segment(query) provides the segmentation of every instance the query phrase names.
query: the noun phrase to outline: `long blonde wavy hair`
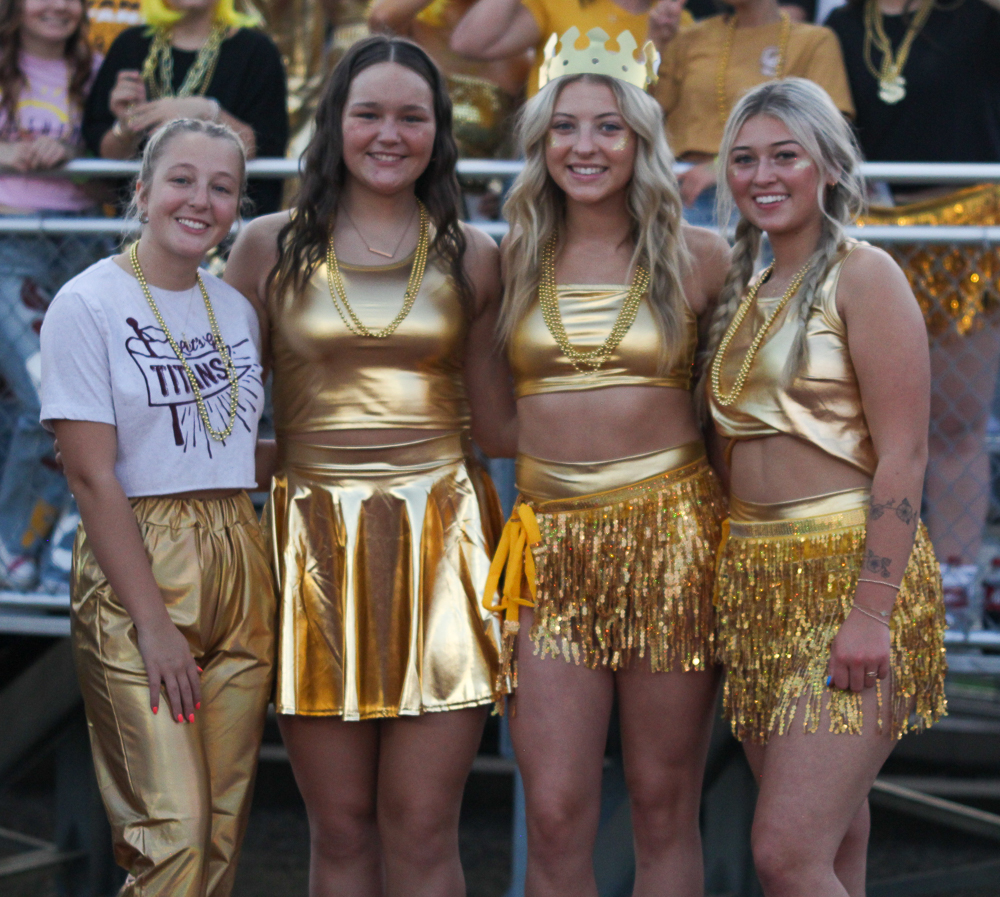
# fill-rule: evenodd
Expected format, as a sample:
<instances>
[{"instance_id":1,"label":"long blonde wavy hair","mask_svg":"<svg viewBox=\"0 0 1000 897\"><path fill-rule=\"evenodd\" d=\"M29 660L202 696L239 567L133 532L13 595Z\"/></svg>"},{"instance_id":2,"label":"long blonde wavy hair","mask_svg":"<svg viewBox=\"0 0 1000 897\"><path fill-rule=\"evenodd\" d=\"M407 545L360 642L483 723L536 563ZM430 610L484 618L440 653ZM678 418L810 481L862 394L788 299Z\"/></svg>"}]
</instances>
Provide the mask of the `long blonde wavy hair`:
<instances>
[{"instance_id":1,"label":"long blonde wavy hair","mask_svg":"<svg viewBox=\"0 0 1000 897\"><path fill-rule=\"evenodd\" d=\"M860 174L861 154L851 128L824 89L809 80L794 77L762 84L746 93L735 106L725 128L719 152L720 165L725 167L740 130L749 119L761 115L771 116L784 124L819 170L817 201L822 213L821 236L811 258L811 267L791 303L788 313L789 319L797 316L800 326L786 364L785 377L792 377L806 357L805 326L813 312L818 298L817 287L822 283L845 241L844 227L854 221L864 208L864 184ZM761 246L762 231L745 218L741 218L737 226L731 266L711 322L704 352L701 357L698 395L702 394L707 368L750 283ZM727 183L721 178L718 195L718 221L729 221L735 203Z\"/></svg>"},{"instance_id":2,"label":"long blonde wavy hair","mask_svg":"<svg viewBox=\"0 0 1000 897\"><path fill-rule=\"evenodd\" d=\"M545 144L556 101L566 85L582 80L607 85L614 94L623 118L636 134L637 148L633 174L626 193L631 222L631 236L635 246L631 265L643 264L650 273L649 303L662 334L662 366L680 350L684 314L683 272L688 256L682 233L682 208L678 183L673 171L673 157L666 142L660 106L652 97L630 84L608 76L586 74L563 77L547 85L524 106L518 125L518 138L526 163L512 186L503 211L511 228L504 256L507 284L499 321L500 338L506 342L535 302L539 282L541 250L564 223L565 197L548 172L545 157Z\"/></svg>"}]
</instances>

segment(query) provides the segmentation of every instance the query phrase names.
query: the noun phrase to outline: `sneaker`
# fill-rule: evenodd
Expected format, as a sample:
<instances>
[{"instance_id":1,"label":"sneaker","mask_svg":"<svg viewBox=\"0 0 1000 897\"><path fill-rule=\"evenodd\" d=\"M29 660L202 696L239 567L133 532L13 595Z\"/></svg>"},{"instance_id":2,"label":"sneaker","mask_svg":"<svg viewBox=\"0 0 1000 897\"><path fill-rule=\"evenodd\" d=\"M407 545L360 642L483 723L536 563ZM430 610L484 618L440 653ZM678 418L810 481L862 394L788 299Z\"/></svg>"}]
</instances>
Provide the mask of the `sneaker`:
<instances>
[{"instance_id":1,"label":"sneaker","mask_svg":"<svg viewBox=\"0 0 1000 897\"><path fill-rule=\"evenodd\" d=\"M0 541L0 588L22 591L31 589L36 583L38 576L37 562L30 555L11 555Z\"/></svg>"}]
</instances>

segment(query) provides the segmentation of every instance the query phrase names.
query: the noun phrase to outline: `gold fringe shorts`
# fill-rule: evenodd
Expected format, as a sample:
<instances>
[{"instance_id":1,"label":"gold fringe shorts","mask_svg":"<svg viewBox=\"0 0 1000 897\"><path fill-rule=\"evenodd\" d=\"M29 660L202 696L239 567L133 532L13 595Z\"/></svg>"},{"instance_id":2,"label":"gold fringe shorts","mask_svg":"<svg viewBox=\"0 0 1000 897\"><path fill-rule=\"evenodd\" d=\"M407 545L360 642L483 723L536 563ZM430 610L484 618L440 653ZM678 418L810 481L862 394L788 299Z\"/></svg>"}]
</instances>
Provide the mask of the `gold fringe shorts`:
<instances>
[{"instance_id":1,"label":"gold fringe shorts","mask_svg":"<svg viewBox=\"0 0 1000 897\"><path fill-rule=\"evenodd\" d=\"M201 705L192 723L178 723L163 691L156 716L151 711L147 672L137 645L134 622L105 579L82 525L76 534L71 582L73 649L100 791L111 824L116 862L130 873L120 897L226 897L231 891L250 808L259 748L273 682L275 603L273 582L256 512L245 492L229 498L205 500L152 497L131 500L141 535L168 612L200 668Z\"/></svg>"},{"instance_id":2,"label":"gold fringe shorts","mask_svg":"<svg viewBox=\"0 0 1000 897\"><path fill-rule=\"evenodd\" d=\"M265 519L278 586L280 608L276 712L360 720L466 708L491 702L498 663L499 625L478 603L503 517L489 475L468 455L462 436L455 433L398 445L343 448L286 440L282 442L283 469L274 479Z\"/></svg>"},{"instance_id":3,"label":"gold fringe shorts","mask_svg":"<svg viewBox=\"0 0 1000 897\"><path fill-rule=\"evenodd\" d=\"M557 657L595 669L621 670L647 655L652 671L703 670L712 665L714 652L713 573L725 501L718 479L706 460L703 444L696 442L661 451L603 462L580 463L556 462L519 454L516 474L520 505L530 508L539 532L526 558L530 591L532 566L535 570L534 619L530 635L537 655ZM507 615L500 690L508 692L517 685L512 653L518 625ZM507 569L521 581L516 562Z\"/></svg>"},{"instance_id":4,"label":"gold fringe shorts","mask_svg":"<svg viewBox=\"0 0 1000 897\"><path fill-rule=\"evenodd\" d=\"M952 331L960 337L980 330L988 320L995 323L1000 304L1000 261L994 247L982 244L892 244L884 246L905 272L924 315L930 337L936 337ZM874 225L1000 225L1000 184L987 184L964 188L944 196L898 206L886 207L872 206L859 223Z\"/></svg>"},{"instance_id":5,"label":"gold fringe shorts","mask_svg":"<svg viewBox=\"0 0 1000 897\"><path fill-rule=\"evenodd\" d=\"M803 731L817 732L824 706L828 708L831 733L860 734L863 726L861 694L826 687L831 643L851 609L865 545L869 489L855 489L788 502L758 505L731 497L727 534L720 549L715 598L719 622L718 657L725 667L724 707L737 738L763 744L772 736L787 734L804 698ZM891 736L929 727L945 713L944 611L939 568L926 529L921 522L891 618Z\"/></svg>"}]
</instances>

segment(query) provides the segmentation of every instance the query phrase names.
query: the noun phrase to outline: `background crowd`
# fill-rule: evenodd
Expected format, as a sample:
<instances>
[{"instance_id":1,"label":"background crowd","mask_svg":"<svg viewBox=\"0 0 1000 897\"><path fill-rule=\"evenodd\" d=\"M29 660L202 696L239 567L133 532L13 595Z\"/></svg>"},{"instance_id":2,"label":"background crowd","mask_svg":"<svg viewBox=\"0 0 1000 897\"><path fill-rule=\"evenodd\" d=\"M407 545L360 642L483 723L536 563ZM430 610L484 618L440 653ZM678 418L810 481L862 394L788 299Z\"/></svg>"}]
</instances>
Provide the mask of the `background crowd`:
<instances>
[{"instance_id":1,"label":"background crowd","mask_svg":"<svg viewBox=\"0 0 1000 897\"><path fill-rule=\"evenodd\" d=\"M305 143L324 76L351 44L371 31L392 32L420 43L444 71L454 107L454 132L465 157L512 158L511 116L538 88L538 61L549 34L601 28L613 39L624 29L653 41L662 58L654 94L663 108L667 139L676 158L691 165L680 175L686 220L714 226L717 155L726 117L742 93L761 82L797 75L819 84L853 125L868 161L1000 162L1000 0L966 0L942 5L931 0L793 0L731 0L409 0L255 0L74 0L1 0L0 5L0 214L10 217L117 215L115 185L49 178L40 174L79 156L134 159L157 127L178 116L226 123L242 136L250 158L297 155ZM893 247L924 310L931 341L934 391L925 515L940 559L953 624L979 623L976 599L993 559L981 541L991 493L987 437L1000 357L998 267L993 247ZM108 251L105 238L4 233L0 239L0 372L5 386L0 479L0 587L63 591L69 573L69 550L78 517L38 419L37 373L38 331L48 303L61 284ZM872 187L870 223L1000 224L1000 195L995 184L963 188L897 184ZM498 217L503 183L466 183L466 210L471 217ZM287 205L280 180L250 181L254 215Z\"/></svg>"}]
</instances>

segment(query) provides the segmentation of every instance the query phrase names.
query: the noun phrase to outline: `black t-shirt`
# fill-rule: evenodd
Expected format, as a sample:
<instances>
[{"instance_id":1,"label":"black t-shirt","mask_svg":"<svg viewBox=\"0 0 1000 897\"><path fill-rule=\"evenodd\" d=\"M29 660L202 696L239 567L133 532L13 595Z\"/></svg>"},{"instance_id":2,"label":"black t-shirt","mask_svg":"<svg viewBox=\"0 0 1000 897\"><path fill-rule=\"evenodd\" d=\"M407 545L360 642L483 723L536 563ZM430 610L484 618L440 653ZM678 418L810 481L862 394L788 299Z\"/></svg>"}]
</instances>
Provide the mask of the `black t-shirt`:
<instances>
[{"instance_id":1,"label":"black t-shirt","mask_svg":"<svg viewBox=\"0 0 1000 897\"><path fill-rule=\"evenodd\" d=\"M720 0L687 0L685 7L697 20L728 12L732 9ZM811 22L815 16L816 0L780 0L780 6L791 5L800 7L804 12L807 22Z\"/></svg>"},{"instance_id":2,"label":"black t-shirt","mask_svg":"<svg viewBox=\"0 0 1000 897\"><path fill-rule=\"evenodd\" d=\"M863 59L864 33L863 4L859 3L833 10L825 23L838 34L856 110L855 125L864 156L872 161L943 162L1000 162L1000 13L978 0L963 0L958 4L935 8L913 44L902 74L906 81L906 96L896 104L887 104L879 98L878 83ZM885 30L895 52L902 41L910 16L884 15ZM882 56L873 46L870 57L876 69L881 66Z\"/></svg>"},{"instance_id":3,"label":"black t-shirt","mask_svg":"<svg viewBox=\"0 0 1000 897\"><path fill-rule=\"evenodd\" d=\"M285 73L279 52L269 37L254 29L242 28L221 43L215 72L204 95L216 99L225 111L251 127L256 137L256 154L260 157L284 157L289 135ZM108 106L110 93L120 70L142 70L152 39L145 25L125 29L114 41L98 72L85 106L82 135L91 151L99 156L101 139L116 121ZM249 192L256 215L279 210L283 185L279 179L250 181ZM196 56L196 52L173 48L173 87L178 90Z\"/></svg>"}]
</instances>

